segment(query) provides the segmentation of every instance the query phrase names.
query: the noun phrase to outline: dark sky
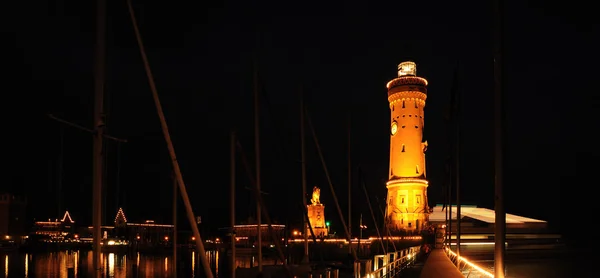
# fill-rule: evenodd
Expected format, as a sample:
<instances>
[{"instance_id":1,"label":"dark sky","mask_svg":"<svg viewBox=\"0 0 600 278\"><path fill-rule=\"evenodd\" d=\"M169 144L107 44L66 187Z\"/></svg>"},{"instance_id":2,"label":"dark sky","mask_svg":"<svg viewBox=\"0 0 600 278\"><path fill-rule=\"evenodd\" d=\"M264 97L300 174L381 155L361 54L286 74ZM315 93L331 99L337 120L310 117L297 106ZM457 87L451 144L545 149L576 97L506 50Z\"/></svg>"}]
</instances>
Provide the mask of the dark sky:
<instances>
[{"instance_id":1,"label":"dark sky","mask_svg":"<svg viewBox=\"0 0 600 278\"><path fill-rule=\"evenodd\" d=\"M417 63L418 75L430 80L424 131L430 147L427 152L430 206L442 202L447 134L444 119L449 103L453 72L457 62L462 102L462 202L490 208L494 205L493 150L493 102L492 5L483 1L397 1L380 6L361 2L320 3L208 2L187 1L171 2L133 1L150 63L194 210L210 226L224 226L228 223L229 131L236 128L252 166L254 159L252 57L257 56L261 87L261 131L262 183L271 216L281 222L300 222L300 195L299 87L303 88L307 105L342 209L347 212L347 122L351 113L351 151L354 170L362 168L373 205L384 199L389 157L389 115L385 83L396 76L397 63L410 59ZM598 42L598 23L591 11L569 1L569 5L554 5L533 1L507 1L505 8L505 95L506 99L505 198L507 212L546 220L566 232L592 212L598 158L596 129ZM94 6L74 1L43 1L15 7L5 36L12 48L2 53L6 68L3 97L4 178L0 190L28 195L32 218L59 217L59 208L69 210L79 223L91 223L92 135L49 119L49 113L83 126L92 127L94 83ZM125 1L110 1L108 8L106 86L107 127L110 135L129 140L125 145L107 141L106 219L110 223L121 205L130 220L154 219L160 222L171 222L171 165ZM334 227L341 225L315 145L307 129L308 187L321 186L327 217ZM246 172L238 162L238 219L254 214ZM362 212L365 221L372 224L365 197L355 174L352 198L354 224Z\"/></svg>"}]
</instances>

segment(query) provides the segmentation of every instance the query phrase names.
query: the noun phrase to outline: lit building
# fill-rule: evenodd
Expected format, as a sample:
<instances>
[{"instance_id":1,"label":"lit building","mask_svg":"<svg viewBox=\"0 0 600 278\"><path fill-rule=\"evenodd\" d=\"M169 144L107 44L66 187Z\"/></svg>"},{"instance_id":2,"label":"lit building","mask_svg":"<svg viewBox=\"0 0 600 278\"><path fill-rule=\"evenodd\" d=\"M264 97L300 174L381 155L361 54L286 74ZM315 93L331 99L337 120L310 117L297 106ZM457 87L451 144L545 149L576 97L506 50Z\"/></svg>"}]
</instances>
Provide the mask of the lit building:
<instances>
[{"instance_id":1,"label":"lit building","mask_svg":"<svg viewBox=\"0 0 600 278\"><path fill-rule=\"evenodd\" d=\"M518 250L524 248L529 250L538 249L547 251L562 245L562 236L549 227L547 221L505 213L505 220L506 232L505 237L507 250ZM472 205L461 205L461 219L460 223L461 229L461 254L480 254L483 252L493 253L495 233L495 211L491 209L483 208ZM450 218L452 231L448 231L447 222L448 212L443 205L439 204L433 207L429 215L428 222L432 225L436 227L439 234L437 244L449 243L444 237L447 231L451 236L450 245L456 245L457 228L458 224L457 219L457 206L453 204Z\"/></svg>"},{"instance_id":2,"label":"lit building","mask_svg":"<svg viewBox=\"0 0 600 278\"><path fill-rule=\"evenodd\" d=\"M494 234L495 216L495 211L487 208L482 208L472 205L461 205L461 234L478 233L485 233ZM516 233L536 232L536 233L549 231L547 221L506 213L505 222L507 234ZM434 206L429 216L429 223L436 225L441 225L446 224L447 211L443 209L443 205L439 204ZM456 232L457 206L453 204L451 217L452 225L452 230Z\"/></svg>"},{"instance_id":3,"label":"lit building","mask_svg":"<svg viewBox=\"0 0 600 278\"><path fill-rule=\"evenodd\" d=\"M171 245L173 239L174 225L170 224L158 224L153 220L147 220L142 223L133 223L128 220L122 208L118 209L113 226L101 226L101 238L103 242L107 242L107 245L131 245L137 248L146 248L163 247ZM86 227L82 227L81 232L80 240L86 242L93 242L93 225Z\"/></svg>"},{"instance_id":4,"label":"lit building","mask_svg":"<svg viewBox=\"0 0 600 278\"><path fill-rule=\"evenodd\" d=\"M243 247L252 247L256 245L258 241L257 233L258 234L257 224L244 224L240 225L235 225L234 227L236 238L236 245ZM269 230L268 224L261 224L261 242L263 247L268 246L274 246L273 237ZM283 239L285 236L285 225L279 224L272 224L271 227L274 234L275 234L275 238L279 238ZM223 230L230 230L230 228L224 228ZM217 243L219 240L217 237Z\"/></svg>"},{"instance_id":5,"label":"lit building","mask_svg":"<svg viewBox=\"0 0 600 278\"><path fill-rule=\"evenodd\" d=\"M27 200L25 198L6 193L0 195L0 236L22 236L26 234L25 225Z\"/></svg>"},{"instance_id":6,"label":"lit building","mask_svg":"<svg viewBox=\"0 0 600 278\"><path fill-rule=\"evenodd\" d=\"M328 235L328 232L325 219L324 209L324 205L320 201L320 190L316 185L313 189L311 204L307 206L309 222L313 232L316 237L324 237ZM305 231L307 235L312 236L308 226Z\"/></svg>"},{"instance_id":7,"label":"lit building","mask_svg":"<svg viewBox=\"0 0 600 278\"><path fill-rule=\"evenodd\" d=\"M156 246L157 245L168 245L173 237L174 225L170 224L158 224L153 220L147 220L142 223L133 223L128 221L122 208L119 208L114 221L115 224L111 236L127 240L131 243Z\"/></svg>"},{"instance_id":8,"label":"lit building","mask_svg":"<svg viewBox=\"0 0 600 278\"><path fill-rule=\"evenodd\" d=\"M416 64L412 62L403 62L398 65L398 77L387 83L389 107L391 112L390 145L389 179L387 183L388 194L386 215L388 228L393 232L399 231L412 233L420 231L427 219L429 210L427 196L428 182L426 178L426 172L425 153L428 145L427 141L423 141L424 109L427 96L427 80L416 75Z\"/></svg>"},{"instance_id":9,"label":"lit building","mask_svg":"<svg viewBox=\"0 0 600 278\"><path fill-rule=\"evenodd\" d=\"M34 224L34 230L33 234L43 237L45 237L49 240L56 241L60 241L64 240L66 236L74 233L75 229L75 221L71 217L68 211L66 211L61 220L57 219L54 220L48 219L48 221L36 221Z\"/></svg>"}]
</instances>

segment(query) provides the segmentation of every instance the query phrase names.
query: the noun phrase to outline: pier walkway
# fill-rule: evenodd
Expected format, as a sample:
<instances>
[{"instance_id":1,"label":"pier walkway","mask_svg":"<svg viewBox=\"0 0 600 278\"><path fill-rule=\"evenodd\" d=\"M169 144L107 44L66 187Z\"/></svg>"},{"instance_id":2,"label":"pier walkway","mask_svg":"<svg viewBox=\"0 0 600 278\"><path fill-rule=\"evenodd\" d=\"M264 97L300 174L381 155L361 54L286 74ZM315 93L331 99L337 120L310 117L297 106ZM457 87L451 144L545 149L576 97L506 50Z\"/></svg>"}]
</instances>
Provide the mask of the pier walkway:
<instances>
[{"instance_id":1,"label":"pier walkway","mask_svg":"<svg viewBox=\"0 0 600 278\"><path fill-rule=\"evenodd\" d=\"M451 256L457 257L455 253L448 250L449 254L443 249L436 248L432 250L422 263L417 262L416 258L419 251L418 247L412 247L399 252L389 253L386 255L376 255L373 260L367 260L364 264L357 262L355 264L354 278L392 278L401 276L406 277L433 278L461 278L465 277L459 268L452 262ZM477 266L469 262L462 258L456 258L467 266L478 271L482 270ZM493 275L485 273L486 276L493 277ZM365 272L360 271L364 267Z\"/></svg>"},{"instance_id":2,"label":"pier walkway","mask_svg":"<svg viewBox=\"0 0 600 278\"><path fill-rule=\"evenodd\" d=\"M464 276L453 263L447 255L445 254L443 249L433 249L429 255L421 271L420 278L464 278Z\"/></svg>"}]
</instances>

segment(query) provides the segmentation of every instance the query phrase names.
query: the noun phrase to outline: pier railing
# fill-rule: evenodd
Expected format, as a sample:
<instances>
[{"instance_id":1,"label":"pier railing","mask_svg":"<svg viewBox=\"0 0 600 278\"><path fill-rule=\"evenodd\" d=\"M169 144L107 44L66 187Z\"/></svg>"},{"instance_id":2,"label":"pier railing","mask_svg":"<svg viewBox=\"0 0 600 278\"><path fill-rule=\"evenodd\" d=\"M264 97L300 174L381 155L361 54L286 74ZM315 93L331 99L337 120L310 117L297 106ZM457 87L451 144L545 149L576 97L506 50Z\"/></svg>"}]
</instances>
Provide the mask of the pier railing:
<instances>
[{"instance_id":1,"label":"pier railing","mask_svg":"<svg viewBox=\"0 0 600 278\"><path fill-rule=\"evenodd\" d=\"M451 260L457 267L461 273L466 274L466 277L469 277L471 275L478 275L478 277L485 277L494 278L494 274L487 270L463 257L458 255L449 248L447 247L444 249Z\"/></svg>"},{"instance_id":2,"label":"pier railing","mask_svg":"<svg viewBox=\"0 0 600 278\"><path fill-rule=\"evenodd\" d=\"M393 277L415 260L420 248L419 246L404 249L397 252L390 252L386 254L378 255L374 256L373 260L368 260L355 262L354 268L355 278L374 278ZM364 267L364 271L360 270Z\"/></svg>"}]
</instances>

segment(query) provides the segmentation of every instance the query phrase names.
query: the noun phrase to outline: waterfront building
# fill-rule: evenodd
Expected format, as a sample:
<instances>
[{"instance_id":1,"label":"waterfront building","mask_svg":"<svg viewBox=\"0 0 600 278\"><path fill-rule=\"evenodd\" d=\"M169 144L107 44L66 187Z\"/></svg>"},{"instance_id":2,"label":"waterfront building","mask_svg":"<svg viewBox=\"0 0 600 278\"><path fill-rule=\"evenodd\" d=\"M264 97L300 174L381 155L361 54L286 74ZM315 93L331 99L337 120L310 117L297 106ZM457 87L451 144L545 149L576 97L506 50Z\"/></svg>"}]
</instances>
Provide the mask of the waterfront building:
<instances>
[{"instance_id":1,"label":"waterfront building","mask_svg":"<svg viewBox=\"0 0 600 278\"><path fill-rule=\"evenodd\" d=\"M75 221L71 217L68 211L65 211L64 215L60 220L58 219L43 221L35 221L32 233L33 234L45 239L52 241L62 241L70 235L74 235L75 231Z\"/></svg>"},{"instance_id":2,"label":"waterfront building","mask_svg":"<svg viewBox=\"0 0 600 278\"><path fill-rule=\"evenodd\" d=\"M170 245L173 238L174 225L170 224L159 224L152 220L146 220L140 223L130 222L127 218L123 209L119 208L115 217L114 224L113 226L102 226L101 228L103 240L112 239L118 239L128 243L141 246L165 246ZM93 226L89 226L86 230L87 235L91 235L92 233Z\"/></svg>"},{"instance_id":3,"label":"waterfront building","mask_svg":"<svg viewBox=\"0 0 600 278\"><path fill-rule=\"evenodd\" d=\"M15 195L7 193L0 194L0 236L3 237L24 236L27 232L26 216L27 200L25 197Z\"/></svg>"}]
</instances>

